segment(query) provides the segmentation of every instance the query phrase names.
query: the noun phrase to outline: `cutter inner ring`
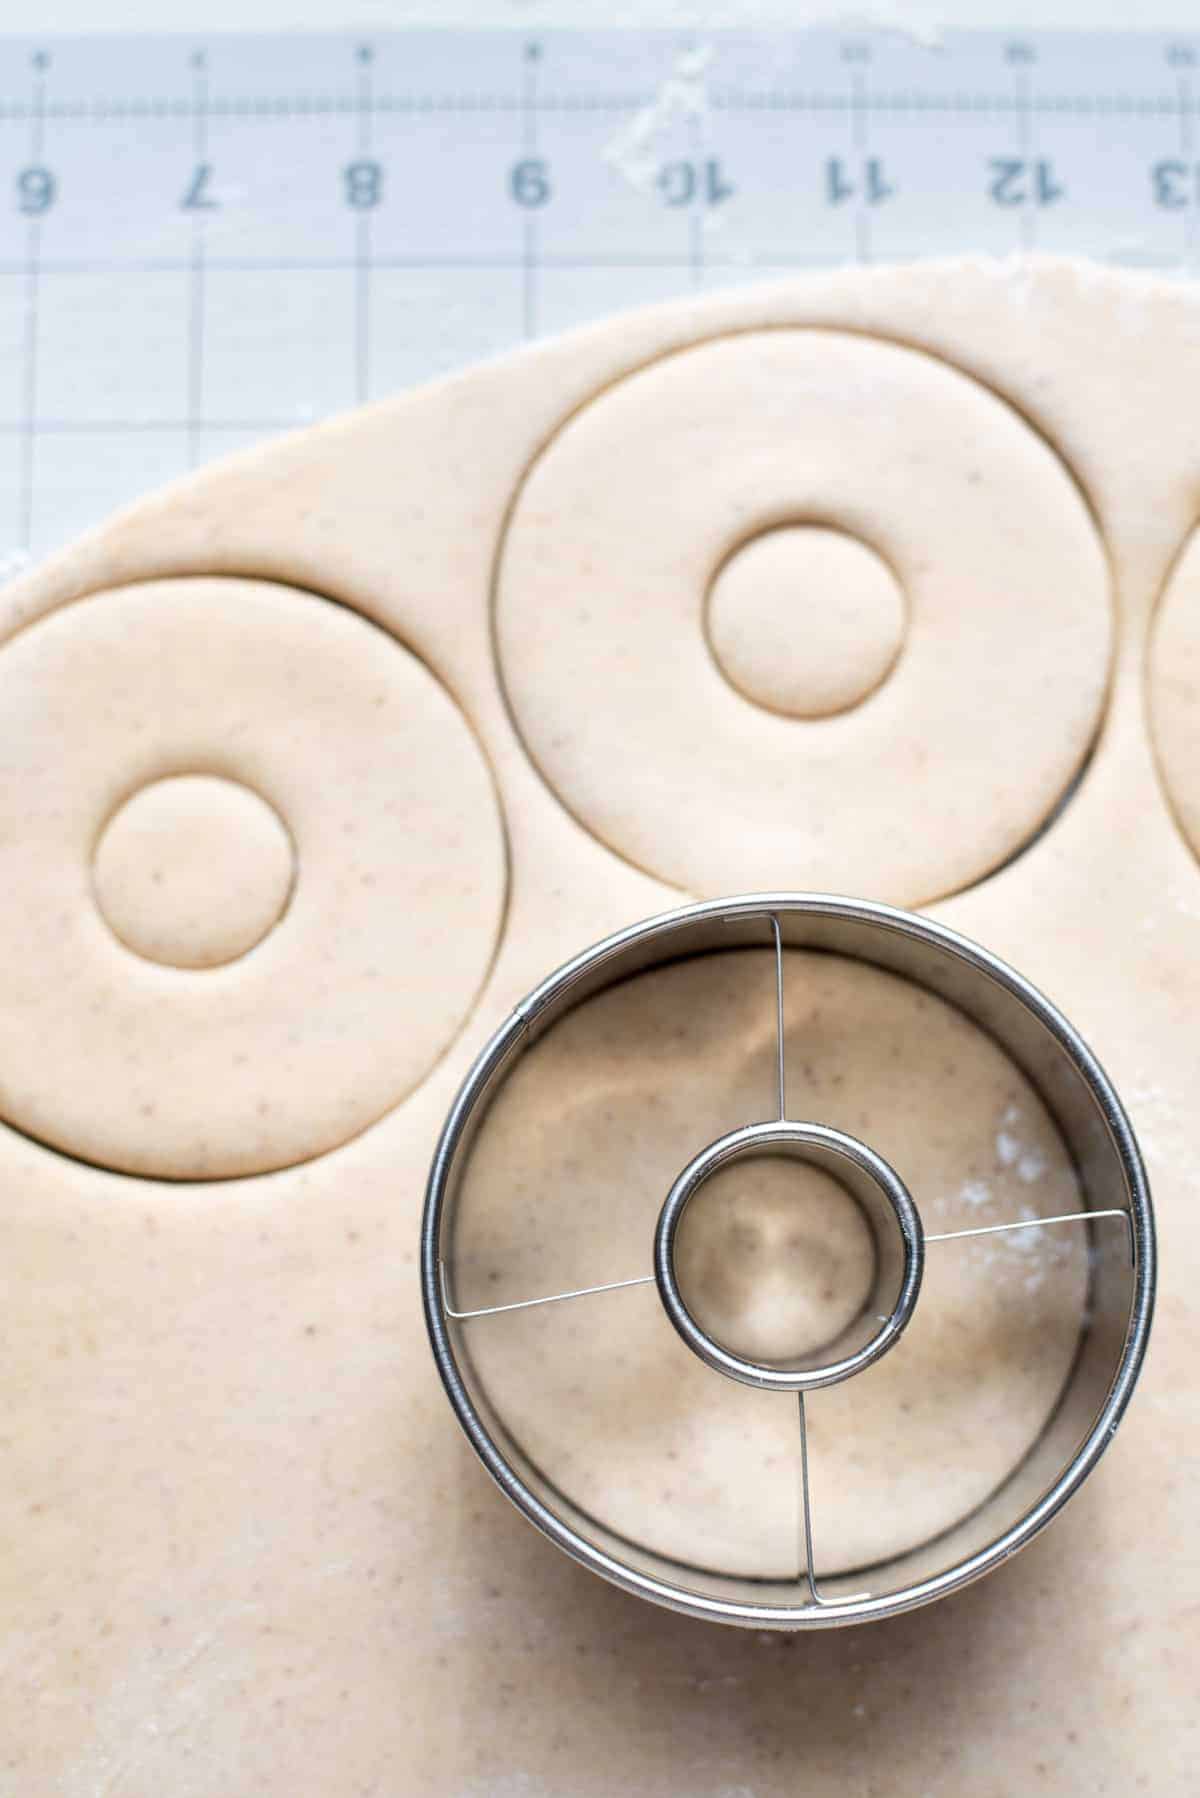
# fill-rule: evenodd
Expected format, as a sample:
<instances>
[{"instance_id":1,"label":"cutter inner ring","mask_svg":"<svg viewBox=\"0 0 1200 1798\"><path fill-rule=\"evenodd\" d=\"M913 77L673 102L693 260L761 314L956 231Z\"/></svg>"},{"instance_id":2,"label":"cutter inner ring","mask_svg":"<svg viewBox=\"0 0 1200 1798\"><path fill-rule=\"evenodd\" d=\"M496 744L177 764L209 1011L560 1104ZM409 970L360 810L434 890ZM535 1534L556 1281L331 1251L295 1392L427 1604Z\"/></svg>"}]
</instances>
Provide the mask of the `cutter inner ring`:
<instances>
[{"instance_id":1,"label":"cutter inner ring","mask_svg":"<svg viewBox=\"0 0 1200 1798\"><path fill-rule=\"evenodd\" d=\"M759 1388L801 1392L839 1383L868 1367L896 1343L911 1318L920 1289L925 1242L920 1219L909 1192L895 1170L869 1146L848 1134L814 1123L781 1119L737 1128L706 1147L683 1169L671 1188L660 1212L654 1239L654 1273L661 1301L677 1333L706 1364L728 1377ZM867 1305L832 1343L787 1365L753 1360L735 1353L698 1324L681 1293L675 1265L676 1232L688 1205L708 1178L732 1163L768 1155L789 1156L830 1174L860 1206L872 1230L875 1246L875 1277Z\"/></svg>"}]
</instances>

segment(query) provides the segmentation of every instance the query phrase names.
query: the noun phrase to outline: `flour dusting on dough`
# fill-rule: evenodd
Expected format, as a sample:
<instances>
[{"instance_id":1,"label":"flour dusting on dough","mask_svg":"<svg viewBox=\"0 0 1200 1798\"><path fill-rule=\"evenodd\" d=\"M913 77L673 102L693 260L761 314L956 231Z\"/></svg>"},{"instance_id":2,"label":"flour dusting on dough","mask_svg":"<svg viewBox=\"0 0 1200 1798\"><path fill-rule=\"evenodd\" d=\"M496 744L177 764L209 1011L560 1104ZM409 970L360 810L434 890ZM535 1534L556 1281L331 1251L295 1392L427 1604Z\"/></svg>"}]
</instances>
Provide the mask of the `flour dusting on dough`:
<instances>
[{"instance_id":1,"label":"flour dusting on dough","mask_svg":"<svg viewBox=\"0 0 1200 1798\"><path fill-rule=\"evenodd\" d=\"M1020 1107L1011 1103L1002 1115L1001 1126L995 1137L995 1154L1000 1169L1012 1169L1024 1184L1032 1184L1041 1179L1047 1170L1046 1158L1039 1148L1024 1141L1018 1127L1023 1119Z\"/></svg>"},{"instance_id":2,"label":"flour dusting on dough","mask_svg":"<svg viewBox=\"0 0 1200 1798\"><path fill-rule=\"evenodd\" d=\"M1046 1241L1047 1233L1046 1226L1038 1222L1038 1213L1029 1206L1022 1206L1020 1221L1028 1227L1008 1233L998 1239L1003 1251L1027 1258L1039 1256L1041 1245Z\"/></svg>"}]
</instances>

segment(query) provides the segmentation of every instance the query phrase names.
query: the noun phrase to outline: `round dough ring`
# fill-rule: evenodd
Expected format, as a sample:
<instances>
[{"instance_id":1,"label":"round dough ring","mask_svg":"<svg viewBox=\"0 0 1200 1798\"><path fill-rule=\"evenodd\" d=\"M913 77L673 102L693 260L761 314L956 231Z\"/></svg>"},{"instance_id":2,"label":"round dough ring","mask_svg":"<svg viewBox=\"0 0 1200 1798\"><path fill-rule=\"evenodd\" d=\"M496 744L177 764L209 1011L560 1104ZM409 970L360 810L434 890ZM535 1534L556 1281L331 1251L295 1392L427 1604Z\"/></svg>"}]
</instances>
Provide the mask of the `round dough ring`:
<instances>
[{"instance_id":1,"label":"round dough ring","mask_svg":"<svg viewBox=\"0 0 1200 1798\"><path fill-rule=\"evenodd\" d=\"M310 593L258 581L202 578L155 582L93 595L20 632L0 655L0 815L19 822L0 848L0 1106L7 1122L73 1156L112 1169L184 1180L257 1173L312 1158L356 1135L421 1083L467 1016L496 951L507 874L502 827L489 769L463 716L427 667L372 623ZM248 952L222 966L165 966L134 952L115 936L98 903L91 862L108 822L131 798L169 777L200 774L245 786L273 806L295 844L296 884L280 920Z\"/></svg>"},{"instance_id":2,"label":"round dough ring","mask_svg":"<svg viewBox=\"0 0 1200 1798\"><path fill-rule=\"evenodd\" d=\"M970 885L1008 858L1041 826L1069 785L1099 725L1109 667L1111 622L1106 558L1080 491L1056 454L1004 401L925 353L840 332L783 329L722 338L664 358L606 390L566 423L535 462L516 501L498 564L496 628L502 678L520 734L547 783L581 823L630 862L695 896L785 888L841 891L915 907ZM798 523L830 527L864 543L889 565L907 601L907 634L890 674L853 709L821 719L783 717L751 701L722 675L703 626L710 585L740 545ZM811 607L810 653L820 658L819 606ZM1031 659L1025 625L1036 619L1038 651Z\"/></svg>"}]
</instances>

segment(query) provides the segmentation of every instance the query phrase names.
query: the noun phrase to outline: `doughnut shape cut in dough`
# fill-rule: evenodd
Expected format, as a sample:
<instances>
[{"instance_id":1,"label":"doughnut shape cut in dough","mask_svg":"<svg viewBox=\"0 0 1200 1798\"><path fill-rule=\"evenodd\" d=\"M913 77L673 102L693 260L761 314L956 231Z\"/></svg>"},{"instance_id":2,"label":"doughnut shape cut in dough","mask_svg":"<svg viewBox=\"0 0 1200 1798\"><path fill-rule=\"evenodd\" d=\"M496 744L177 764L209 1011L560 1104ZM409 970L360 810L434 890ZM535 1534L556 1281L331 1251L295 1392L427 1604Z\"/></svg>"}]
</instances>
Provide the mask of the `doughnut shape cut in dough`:
<instances>
[{"instance_id":1,"label":"doughnut shape cut in dough","mask_svg":"<svg viewBox=\"0 0 1200 1798\"><path fill-rule=\"evenodd\" d=\"M1200 532L1191 537L1178 561L1163 593L1152 639L1149 670L1150 718L1161 773L1174 814L1193 853L1200 856Z\"/></svg>"},{"instance_id":2,"label":"doughnut shape cut in dough","mask_svg":"<svg viewBox=\"0 0 1200 1798\"><path fill-rule=\"evenodd\" d=\"M0 1111L8 1123L76 1157L120 1170L176 1178L209 1178L264 1171L315 1157L360 1131L416 1087L464 1021L495 952L506 878L502 826L488 768L464 718L426 666L376 626L324 599L267 582L205 578L156 582L94 595L28 628L0 650L0 985ZM230 826L224 872L232 921L258 941L224 965L182 966L208 931L213 869L178 852L187 827L179 793L195 795L199 776L207 799L196 828L214 842L213 801ZM294 888L281 896L268 833L234 828L247 788L262 812L271 807L294 848ZM137 818L147 856L173 855L174 884L155 920L153 868L138 867ZM114 909L134 927L132 944L114 932ZM147 944L164 940L174 947L148 960Z\"/></svg>"},{"instance_id":3,"label":"doughnut shape cut in dough","mask_svg":"<svg viewBox=\"0 0 1200 1798\"><path fill-rule=\"evenodd\" d=\"M757 703L786 716L820 718L862 703L890 672L904 642L905 603L897 581L882 559L856 539L819 527L786 527L762 533L737 549L711 582L708 606L708 636L719 667L734 686Z\"/></svg>"},{"instance_id":4,"label":"doughnut shape cut in dough","mask_svg":"<svg viewBox=\"0 0 1200 1798\"><path fill-rule=\"evenodd\" d=\"M824 330L774 330L721 339L661 360L606 391L566 424L534 464L517 499L498 566L496 621L501 673L518 728L543 777L576 819L630 862L696 895L775 887L830 888L911 905L932 901L977 881L1034 835L1077 771L1099 722L1109 666L1111 618L1105 557L1084 501L1061 461L1028 425L988 389L925 354L880 341ZM821 527L864 545L890 568L906 601L903 645L859 704L830 717L778 716L723 674L704 625L714 578L758 538L800 525ZM810 596L799 622L787 582L754 609L755 664L813 665L803 684L820 692L823 659L845 669L844 608L833 607L838 641L822 645L820 594ZM879 650L873 636L863 647L864 667Z\"/></svg>"},{"instance_id":5,"label":"doughnut shape cut in dough","mask_svg":"<svg viewBox=\"0 0 1200 1798\"><path fill-rule=\"evenodd\" d=\"M103 831L92 862L96 903L118 938L137 954L172 967L221 966L249 950L277 923L288 902L295 877L294 847L274 809L246 787L205 775L186 775L151 782L120 807Z\"/></svg>"}]
</instances>

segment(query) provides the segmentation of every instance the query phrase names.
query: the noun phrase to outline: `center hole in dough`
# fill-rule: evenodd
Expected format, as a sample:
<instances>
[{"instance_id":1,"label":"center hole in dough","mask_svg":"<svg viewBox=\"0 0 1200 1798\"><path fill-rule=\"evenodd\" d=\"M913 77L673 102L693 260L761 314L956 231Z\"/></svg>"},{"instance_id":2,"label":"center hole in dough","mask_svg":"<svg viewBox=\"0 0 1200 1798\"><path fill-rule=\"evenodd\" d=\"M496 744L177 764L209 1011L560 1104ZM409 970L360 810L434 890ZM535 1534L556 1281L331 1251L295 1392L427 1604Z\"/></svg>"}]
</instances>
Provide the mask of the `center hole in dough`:
<instances>
[{"instance_id":1,"label":"center hole in dough","mask_svg":"<svg viewBox=\"0 0 1200 1798\"><path fill-rule=\"evenodd\" d=\"M795 718L821 718L845 711L866 699L891 672L904 642L907 606L900 585L887 563L863 542L838 530L819 526L792 526L768 530L740 547L720 566L707 596L707 633L714 658L725 677L745 697L764 708Z\"/></svg>"},{"instance_id":2,"label":"center hole in dough","mask_svg":"<svg viewBox=\"0 0 1200 1798\"><path fill-rule=\"evenodd\" d=\"M198 969L222 965L248 952L274 927L287 907L297 874L292 839L280 816L256 792L226 778L185 774L156 781L140 789L113 814L98 840L93 859L93 888L99 910L113 933L127 948L146 959L179 968Z\"/></svg>"},{"instance_id":3,"label":"center hole in dough","mask_svg":"<svg viewBox=\"0 0 1200 1798\"><path fill-rule=\"evenodd\" d=\"M675 1246L675 1269L681 1296L697 1324L727 1350L760 1363L792 1364L832 1344L865 1309L874 1285L876 1257L872 1230L855 1198L828 1173L788 1156L763 1155L737 1160L718 1170L697 1191L680 1219Z\"/></svg>"}]
</instances>

